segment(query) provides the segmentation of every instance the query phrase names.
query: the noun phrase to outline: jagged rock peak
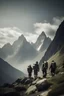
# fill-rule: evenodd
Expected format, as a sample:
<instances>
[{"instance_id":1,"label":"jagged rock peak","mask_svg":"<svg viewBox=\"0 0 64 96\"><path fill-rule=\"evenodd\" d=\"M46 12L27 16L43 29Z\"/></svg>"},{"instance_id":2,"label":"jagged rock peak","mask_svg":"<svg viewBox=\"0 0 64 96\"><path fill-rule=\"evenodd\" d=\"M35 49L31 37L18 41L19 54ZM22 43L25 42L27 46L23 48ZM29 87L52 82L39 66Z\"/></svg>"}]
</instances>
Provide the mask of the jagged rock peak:
<instances>
[{"instance_id":1,"label":"jagged rock peak","mask_svg":"<svg viewBox=\"0 0 64 96\"><path fill-rule=\"evenodd\" d=\"M38 37L36 42L46 38L46 35L44 31L38 36L40 37Z\"/></svg>"},{"instance_id":2,"label":"jagged rock peak","mask_svg":"<svg viewBox=\"0 0 64 96\"><path fill-rule=\"evenodd\" d=\"M39 35L38 39L43 39L46 38L46 35L44 31ZM43 37L44 37L45 38L43 38Z\"/></svg>"},{"instance_id":3,"label":"jagged rock peak","mask_svg":"<svg viewBox=\"0 0 64 96\"><path fill-rule=\"evenodd\" d=\"M24 41L25 40L26 42L26 39L23 34L17 39L19 40L23 40Z\"/></svg>"},{"instance_id":4,"label":"jagged rock peak","mask_svg":"<svg viewBox=\"0 0 64 96\"><path fill-rule=\"evenodd\" d=\"M43 30L42 33L40 35L42 36L46 36L45 32Z\"/></svg>"},{"instance_id":5,"label":"jagged rock peak","mask_svg":"<svg viewBox=\"0 0 64 96\"><path fill-rule=\"evenodd\" d=\"M3 47L3 48L6 47L10 47L12 45L10 43L6 43Z\"/></svg>"},{"instance_id":6,"label":"jagged rock peak","mask_svg":"<svg viewBox=\"0 0 64 96\"><path fill-rule=\"evenodd\" d=\"M19 35L19 39L22 38L24 39L25 38L23 34L20 36Z\"/></svg>"}]
</instances>

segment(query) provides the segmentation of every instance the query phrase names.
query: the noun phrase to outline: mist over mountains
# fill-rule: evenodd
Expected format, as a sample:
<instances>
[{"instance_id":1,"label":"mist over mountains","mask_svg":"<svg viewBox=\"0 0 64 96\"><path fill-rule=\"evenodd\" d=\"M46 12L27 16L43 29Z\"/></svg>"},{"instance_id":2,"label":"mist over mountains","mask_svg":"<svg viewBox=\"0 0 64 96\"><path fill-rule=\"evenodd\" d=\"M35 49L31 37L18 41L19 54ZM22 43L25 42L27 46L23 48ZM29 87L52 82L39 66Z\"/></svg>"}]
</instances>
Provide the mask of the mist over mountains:
<instances>
[{"instance_id":1,"label":"mist over mountains","mask_svg":"<svg viewBox=\"0 0 64 96\"><path fill-rule=\"evenodd\" d=\"M14 40L14 43L12 45L8 43L6 44L1 48L0 49L0 54L1 52L0 57L1 58L5 60L13 66L17 64L22 64L27 62L28 60L28 63L32 63L36 61L38 59L39 61L42 56L42 54L43 56L48 47L51 42L51 39L50 38L46 36L45 32L42 32L37 39L35 43L31 43L27 41L23 34L20 36L19 37L15 42Z\"/></svg>"},{"instance_id":2,"label":"mist over mountains","mask_svg":"<svg viewBox=\"0 0 64 96\"><path fill-rule=\"evenodd\" d=\"M17 41L12 44L14 45L12 45L14 49L15 52L14 55L13 59L16 60L18 61L16 62L23 62L27 60L31 60L36 57L38 53L34 47L29 43L23 35L21 35Z\"/></svg>"}]
</instances>

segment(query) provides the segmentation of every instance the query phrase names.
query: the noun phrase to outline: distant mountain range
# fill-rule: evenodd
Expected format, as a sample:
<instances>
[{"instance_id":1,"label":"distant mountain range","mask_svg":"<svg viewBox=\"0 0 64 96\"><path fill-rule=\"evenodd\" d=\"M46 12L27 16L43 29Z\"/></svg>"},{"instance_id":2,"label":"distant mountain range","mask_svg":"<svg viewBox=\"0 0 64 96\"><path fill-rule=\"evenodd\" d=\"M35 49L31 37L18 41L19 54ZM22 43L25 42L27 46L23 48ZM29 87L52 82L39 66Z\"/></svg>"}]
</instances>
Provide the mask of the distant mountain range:
<instances>
[{"instance_id":1,"label":"distant mountain range","mask_svg":"<svg viewBox=\"0 0 64 96\"><path fill-rule=\"evenodd\" d=\"M4 84L5 83L10 83L14 82L17 78L22 77L26 76L25 75L24 73L16 69L9 64L7 62L0 58L0 85Z\"/></svg>"},{"instance_id":2,"label":"distant mountain range","mask_svg":"<svg viewBox=\"0 0 64 96\"><path fill-rule=\"evenodd\" d=\"M25 35L21 35L18 39L19 40L17 40L13 43L12 47L14 51L12 55L7 58L7 62L8 60L9 62L14 64L14 63L18 64L22 62L24 62L28 60L33 60L38 54L37 50L28 42L24 36Z\"/></svg>"},{"instance_id":3,"label":"distant mountain range","mask_svg":"<svg viewBox=\"0 0 64 96\"><path fill-rule=\"evenodd\" d=\"M62 56L64 54L64 21L60 24L59 28L58 28L55 36L49 47L48 47L47 51L45 52L45 55L42 57L42 59L40 60L40 64L44 61L48 60L49 58L51 61L52 59L50 59L51 58L55 55L55 58L53 58L54 59L56 60L56 58L58 59L57 61L59 61L60 60L61 61L61 59L59 59L60 55ZM63 57L62 57L63 58ZM64 60L64 59L63 59Z\"/></svg>"},{"instance_id":4,"label":"distant mountain range","mask_svg":"<svg viewBox=\"0 0 64 96\"><path fill-rule=\"evenodd\" d=\"M48 47L51 42L51 39L50 38L46 36L45 32L42 32L39 36L34 44L33 43L31 44L28 42L24 36L25 35L21 35L12 45L8 43L6 44L1 48L0 49L0 58L1 58L9 62L10 63L14 64L14 63L18 64L19 63L25 62L31 60L31 61L36 58L38 57L42 58L41 57L43 51L43 55L44 54Z\"/></svg>"}]
</instances>

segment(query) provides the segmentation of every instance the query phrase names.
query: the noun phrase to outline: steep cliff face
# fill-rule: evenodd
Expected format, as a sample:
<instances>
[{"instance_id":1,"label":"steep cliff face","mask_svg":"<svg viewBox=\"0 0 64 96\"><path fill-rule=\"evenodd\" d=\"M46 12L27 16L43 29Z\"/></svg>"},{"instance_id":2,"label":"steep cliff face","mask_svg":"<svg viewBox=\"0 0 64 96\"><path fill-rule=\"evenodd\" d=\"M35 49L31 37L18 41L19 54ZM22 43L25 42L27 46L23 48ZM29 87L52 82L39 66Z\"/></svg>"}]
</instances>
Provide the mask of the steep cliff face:
<instances>
[{"instance_id":1,"label":"steep cliff face","mask_svg":"<svg viewBox=\"0 0 64 96\"><path fill-rule=\"evenodd\" d=\"M56 34L53 40L45 53L44 58L43 56L41 60L40 63L44 61L45 60L47 60L57 52L64 46L64 20L60 25L58 29L57 30Z\"/></svg>"}]
</instances>

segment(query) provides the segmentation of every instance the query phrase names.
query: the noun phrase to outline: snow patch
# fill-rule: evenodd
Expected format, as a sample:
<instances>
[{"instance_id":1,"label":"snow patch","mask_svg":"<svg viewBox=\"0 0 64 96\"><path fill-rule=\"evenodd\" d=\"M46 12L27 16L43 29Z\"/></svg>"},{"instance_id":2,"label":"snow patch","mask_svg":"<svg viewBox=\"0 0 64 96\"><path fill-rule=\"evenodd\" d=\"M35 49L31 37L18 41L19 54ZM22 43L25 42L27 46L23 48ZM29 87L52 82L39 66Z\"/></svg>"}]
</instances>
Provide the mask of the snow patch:
<instances>
[{"instance_id":1,"label":"snow patch","mask_svg":"<svg viewBox=\"0 0 64 96\"><path fill-rule=\"evenodd\" d=\"M38 46L37 51L39 51L44 41L45 40L41 40L41 44Z\"/></svg>"}]
</instances>

